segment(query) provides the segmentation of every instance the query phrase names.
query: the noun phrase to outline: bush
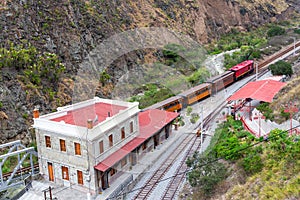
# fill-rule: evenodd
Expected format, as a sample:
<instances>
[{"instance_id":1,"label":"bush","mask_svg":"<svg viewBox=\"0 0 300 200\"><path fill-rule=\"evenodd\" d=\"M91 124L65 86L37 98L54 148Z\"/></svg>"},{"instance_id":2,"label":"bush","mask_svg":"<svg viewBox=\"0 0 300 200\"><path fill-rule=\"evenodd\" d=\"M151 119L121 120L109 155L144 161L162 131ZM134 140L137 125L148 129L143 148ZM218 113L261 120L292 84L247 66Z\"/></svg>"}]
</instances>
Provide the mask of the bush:
<instances>
[{"instance_id":1,"label":"bush","mask_svg":"<svg viewBox=\"0 0 300 200\"><path fill-rule=\"evenodd\" d=\"M271 37L279 35L283 35L285 33L285 29L279 26L272 26L268 31L267 33L268 37Z\"/></svg>"},{"instance_id":2,"label":"bush","mask_svg":"<svg viewBox=\"0 0 300 200\"><path fill-rule=\"evenodd\" d=\"M294 33L300 34L300 29L296 29L295 31L294 29Z\"/></svg>"},{"instance_id":3,"label":"bush","mask_svg":"<svg viewBox=\"0 0 300 200\"><path fill-rule=\"evenodd\" d=\"M273 110L269 107L269 103L265 102L260 104L255 108L258 110L267 118L265 119L268 119L272 121L274 120Z\"/></svg>"},{"instance_id":4,"label":"bush","mask_svg":"<svg viewBox=\"0 0 300 200\"><path fill-rule=\"evenodd\" d=\"M199 118L199 115L196 113L192 113L191 115L191 119L190 120L192 124L193 122L193 124L197 122Z\"/></svg>"},{"instance_id":5,"label":"bush","mask_svg":"<svg viewBox=\"0 0 300 200\"><path fill-rule=\"evenodd\" d=\"M279 61L269 66L270 69L273 75L286 75L290 76L294 73L293 72L291 64L288 63L284 61Z\"/></svg>"}]
</instances>

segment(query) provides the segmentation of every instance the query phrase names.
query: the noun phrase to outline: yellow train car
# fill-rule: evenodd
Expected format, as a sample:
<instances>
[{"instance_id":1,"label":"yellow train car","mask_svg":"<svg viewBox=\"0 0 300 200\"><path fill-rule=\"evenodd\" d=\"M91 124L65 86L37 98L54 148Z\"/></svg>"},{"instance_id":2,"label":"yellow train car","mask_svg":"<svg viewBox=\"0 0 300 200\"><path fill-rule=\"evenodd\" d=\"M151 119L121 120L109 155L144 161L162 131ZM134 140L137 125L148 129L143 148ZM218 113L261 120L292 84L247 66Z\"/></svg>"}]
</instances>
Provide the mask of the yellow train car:
<instances>
[{"instance_id":1,"label":"yellow train car","mask_svg":"<svg viewBox=\"0 0 300 200\"><path fill-rule=\"evenodd\" d=\"M182 108L182 103L181 105L182 99L182 97L177 96L173 96L161 102L159 102L151 106L144 109L144 110L151 109L158 109L165 110L173 112L176 111L180 111Z\"/></svg>"},{"instance_id":2,"label":"yellow train car","mask_svg":"<svg viewBox=\"0 0 300 200\"><path fill-rule=\"evenodd\" d=\"M178 95L179 96L183 97L183 106L185 107L192 104L197 102L211 95L211 84L207 83L203 83L188 90Z\"/></svg>"}]
</instances>

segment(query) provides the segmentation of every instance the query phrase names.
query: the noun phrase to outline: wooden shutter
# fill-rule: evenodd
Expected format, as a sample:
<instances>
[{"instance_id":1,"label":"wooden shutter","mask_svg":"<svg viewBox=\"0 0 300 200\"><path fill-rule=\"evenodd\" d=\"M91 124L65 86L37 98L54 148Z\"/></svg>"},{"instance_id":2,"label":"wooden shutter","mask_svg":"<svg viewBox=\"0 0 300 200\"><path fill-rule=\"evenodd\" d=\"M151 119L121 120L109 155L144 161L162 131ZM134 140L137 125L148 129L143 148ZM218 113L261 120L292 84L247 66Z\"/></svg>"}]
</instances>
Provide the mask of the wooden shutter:
<instances>
[{"instance_id":1,"label":"wooden shutter","mask_svg":"<svg viewBox=\"0 0 300 200\"><path fill-rule=\"evenodd\" d=\"M103 141L101 141L100 140L99 145L100 154L104 152L104 148Z\"/></svg>"},{"instance_id":2,"label":"wooden shutter","mask_svg":"<svg viewBox=\"0 0 300 200\"><path fill-rule=\"evenodd\" d=\"M133 133L133 122L130 122L130 133Z\"/></svg>"},{"instance_id":3,"label":"wooden shutter","mask_svg":"<svg viewBox=\"0 0 300 200\"><path fill-rule=\"evenodd\" d=\"M66 151L66 149L65 140L60 139L60 150L62 151Z\"/></svg>"},{"instance_id":4,"label":"wooden shutter","mask_svg":"<svg viewBox=\"0 0 300 200\"><path fill-rule=\"evenodd\" d=\"M109 137L109 146L112 147L113 145L113 137L112 133Z\"/></svg>"},{"instance_id":5,"label":"wooden shutter","mask_svg":"<svg viewBox=\"0 0 300 200\"><path fill-rule=\"evenodd\" d=\"M75 155L81 155L81 148L79 143L74 143L75 149Z\"/></svg>"},{"instance_id":6,"label":"wooden shutter","mask_svg":"<svg viewBox=\"0 0 300 200\"><path fill-rule=\"evenodd\" d=\"M124 139L125 137L125 128L123 126L121 129L121 139Z\"/></svg>"},{"instance_id":7,"label":"wooden shutter","mask_svg":"<svg viewBox=\"0 0 300 200\"><path fill-rule=\"evenodd\" d=\"M46 147L51 148L51 140L50 136L45 136L45 141Z\"/></svg>"}]
</instances>

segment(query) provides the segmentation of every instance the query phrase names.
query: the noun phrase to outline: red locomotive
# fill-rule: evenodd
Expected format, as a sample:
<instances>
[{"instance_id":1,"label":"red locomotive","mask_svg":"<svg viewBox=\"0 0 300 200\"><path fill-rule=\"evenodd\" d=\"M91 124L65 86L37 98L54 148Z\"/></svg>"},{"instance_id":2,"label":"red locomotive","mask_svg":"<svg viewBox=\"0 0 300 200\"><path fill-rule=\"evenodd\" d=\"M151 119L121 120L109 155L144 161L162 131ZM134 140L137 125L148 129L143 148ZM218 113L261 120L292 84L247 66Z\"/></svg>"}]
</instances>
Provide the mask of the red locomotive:
<instances>
[{"instance_id":1,"label":"red locomotive","mask_svg":"<svg viewBox=\"0 0 300 200\"><path fill-rule=\"evenodd\" d=\"M233 67L229 69L230 71L234 72L234 76L235 80L237 80L245 75L253 72L254 68L254 61L252 60L247 60L243 62L238 64Z\"/></svg>"}]
</instances>

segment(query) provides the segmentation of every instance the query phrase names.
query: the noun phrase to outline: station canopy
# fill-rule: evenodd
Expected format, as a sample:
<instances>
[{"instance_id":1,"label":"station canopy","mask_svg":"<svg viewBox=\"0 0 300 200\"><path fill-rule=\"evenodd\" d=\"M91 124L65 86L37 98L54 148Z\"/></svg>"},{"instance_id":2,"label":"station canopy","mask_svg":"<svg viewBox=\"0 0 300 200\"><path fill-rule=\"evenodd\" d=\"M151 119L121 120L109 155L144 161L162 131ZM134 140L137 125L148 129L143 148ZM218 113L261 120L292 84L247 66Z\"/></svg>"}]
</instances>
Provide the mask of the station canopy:
<instances>
[{"instance_id":1,"label":"station canopy","mask_svg":"<svg viewBox=\"0 0 300 200\"><path fill-rule=\"evenodd\" d=\"M179 116L179 113L164 111L165 110L151 109L146 111L138 113L139 123L139 135L129 142L113 153L106 158L97 165L93 167L100 171L104 172L107 170L126 156L148 139L161 130L168 124L174 120Z\"/></svg>"},{"instance_id":2,"label":"station canopy","mask_svg":"<svg viewBox=\"0 0 300 200\"><path fill-rule=\"evenodd\" d=\"M247 84L242 88L235 93L230 97L226 100L229 101L243 99L249 98L265 102L272 102L272 101L274 97L281 89L283 87L287 84L282 82L271 80L262 80L260 81L251 82Z\"/></svg>"}]
</instances>

